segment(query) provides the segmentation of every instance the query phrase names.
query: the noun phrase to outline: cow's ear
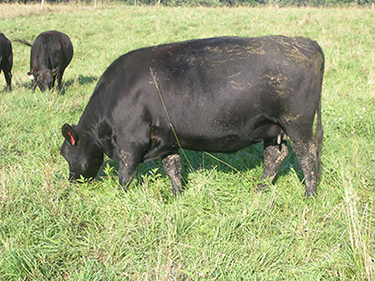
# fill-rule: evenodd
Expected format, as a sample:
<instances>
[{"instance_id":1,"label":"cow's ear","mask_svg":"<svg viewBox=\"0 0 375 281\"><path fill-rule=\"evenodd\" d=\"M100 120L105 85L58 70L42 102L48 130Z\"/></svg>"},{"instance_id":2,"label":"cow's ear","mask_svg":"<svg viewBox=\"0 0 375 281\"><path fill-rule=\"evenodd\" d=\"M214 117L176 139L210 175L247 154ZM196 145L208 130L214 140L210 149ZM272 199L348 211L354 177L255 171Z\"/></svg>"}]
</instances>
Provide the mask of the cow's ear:
<instances>
[{"instance_id":1,"label":"cow's ear","mask_svg":"<svg viewBox=\"0 0 375 281\"><path fill-rule=\"evenodd\" d=\"M64 137L68 142L69 143L73 146L77 145L79 140L78 134L75 129L68 124L64 124L62 128L62 133Z\"/></svg>"}]
</instances>

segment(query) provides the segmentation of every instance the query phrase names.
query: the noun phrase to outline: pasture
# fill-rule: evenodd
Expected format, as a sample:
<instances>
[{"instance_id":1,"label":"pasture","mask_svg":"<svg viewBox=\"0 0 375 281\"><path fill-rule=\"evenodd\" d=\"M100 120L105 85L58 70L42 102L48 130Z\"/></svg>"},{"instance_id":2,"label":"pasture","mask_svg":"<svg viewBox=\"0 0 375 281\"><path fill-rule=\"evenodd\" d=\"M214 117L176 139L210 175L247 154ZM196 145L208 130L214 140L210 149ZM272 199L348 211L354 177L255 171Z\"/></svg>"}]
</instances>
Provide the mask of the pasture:
<instances>
[{"instance_id":1,"label":"pasture","mask_svg":"<svg viewBox=\"0 0 375 281\"><path fill-rule=\"evenodd\" d=\"M13 91L8 94L2 73L0 79L0 280L375 280L375 40L374 11L365 9L261 8L200 8L132 7L115 4L100 4L97 9L79 4L47 6L44 12L40 12L40 6L0 5L1 31L11 40L19 38L32 42L40 32L56 29L69 35L74 47L74 56L63 77L64 91L31 92L28 76L30 55L29 47L14 42ZM227 35L252 37L271 34L311 37L321 45L326 59L322 100L324 139L322 160L323 170L317 198L305 200L301 171L293 152L285 161L274 185L266 192L256 192L255 188L262 171L263 146L259 144L230 155L220 154L211 155L189 151L182 158L185 193L177 199L173 197L171 185L158 160L141 165L128 194L118 192L117 164L107 158L96 181L68 185L68 164L59 154L62 142L61 127L64 123L77 123L101 74L114 59L131 50L152 45L190 39Z\"/></svg>"}]
</instances>

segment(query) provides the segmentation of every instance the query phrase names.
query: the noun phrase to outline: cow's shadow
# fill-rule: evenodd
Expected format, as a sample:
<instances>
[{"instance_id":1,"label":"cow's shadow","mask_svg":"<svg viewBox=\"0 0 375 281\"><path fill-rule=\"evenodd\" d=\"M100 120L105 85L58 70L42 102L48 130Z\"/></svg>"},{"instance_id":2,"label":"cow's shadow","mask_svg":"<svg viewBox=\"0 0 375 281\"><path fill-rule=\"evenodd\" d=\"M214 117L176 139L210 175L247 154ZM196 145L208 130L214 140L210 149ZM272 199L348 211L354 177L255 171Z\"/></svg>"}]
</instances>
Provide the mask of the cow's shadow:
<instances>
[{"instance_id":1,"label":"cow's shadow","mask_svg":"<svg viewBox=\"0 0 375 281\"><path fill-rule=\"evenodd\" d=\"M248 147L231 154L217 153L212 153L208 154L203 152L184 150L184 152L180 152L182 170L181 174L183 187L184 189L188 183L189 174L194 171L215 169L220 172L227 173L241 173L259 167L263 170L264 151L262 142ZM153 178L166 177L167 176L163 168L161 159L157 159L149 162L140 164L137 171L134 181L141 184L150 174ZM293 170L296 171L298 178L302 181L304 177L303 173L298 163L298 160L291 146L288 143L289 155L282 165L278 173L274 182L276 182L280 176L284 176L288 174ZM110 159L106 158L97 176L98 179L106 175L104 171L108 165L118 176L118 162Z\"/></svg>"},{"instance_id":2,"label":"cow's shadow","mask_svg":"<svg viewBox=\"0 0 375 281\"><path fill-rule=\"evenodd\" d=\"M57 86L57 80L54 88L49 91L51 92L55 92L60 95L64 95L69 87L70 87L75 84L82 85L91 84L96 83L99 79L99 77L95 76L84 76L80 75L75 78L71 78L67 80L65 80L65 82L63 77L62 84L62 88L60 91ZM32 90L32 83L30 82L22 82L20 83L24 88ZM40 88L36 87L35 91L38 91L39 89Z\"/></svg>"},{"instance_id":3,"label":"cow's shadow","mask_svg":"<svg viewBox=\"0 0 375 281\"><path fill-rule=\"evenodd\" d=\"M94 84L100 79L96 76L86 76L80 75L73 79L72 78L62 83L63 85L62 89L58 92L62 95L64 95L67 89L71 86L75 84L82 85L90 84Z\"/></svg>"},{"instance_id":4,"label":"cow's shadow","mask_svg":"<svg viewBox=\"0 0 375 281\"><path fill-rule=\"evenodd\" d=\"M95 76L86 76L80 75L73 79L71 78L69 79L64 83L66 87L68 87L74 84L84 85L89 84L91 84L97 82L99 79L99 77Z\"/></svg>"},{"instance_id":5,"label":"cow's shadow","mask_svg":"<svg viewBox=\"0 0 375 281\"><path fill-rule=\"evenodd\" d=\"M7 92L7 85L4 86L4 87L0 89L0 92Z\"/></svg>"}]
</instances>

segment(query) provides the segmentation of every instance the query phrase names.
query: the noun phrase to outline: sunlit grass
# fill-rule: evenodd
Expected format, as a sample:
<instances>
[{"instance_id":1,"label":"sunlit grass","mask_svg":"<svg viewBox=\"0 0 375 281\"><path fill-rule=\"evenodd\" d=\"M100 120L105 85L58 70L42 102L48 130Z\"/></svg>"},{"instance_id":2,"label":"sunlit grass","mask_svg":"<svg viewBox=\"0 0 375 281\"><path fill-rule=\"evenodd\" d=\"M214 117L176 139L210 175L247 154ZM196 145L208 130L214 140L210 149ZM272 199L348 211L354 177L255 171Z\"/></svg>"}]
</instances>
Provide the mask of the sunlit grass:
<instances>
[{"instance_id":1,"label":"sunlit grass","mask_svg":"<svg viewBox=\"0 0 375 281\"><path fill-rule=\"evenodd\" d=\"M1 31L10 39L19 38L33 41L41 31L56 29L69 34L76 52L64 76L65 91L62 95L55 91L44 93L30 91L28 77L30 48L14 43L14 79L13 92L5 93L5 80L0 78L0 279L11 280L373 280L375 248L375 95L374 68L375 34L372 10L347 9L203 8L127 7L120 4L107 6L104 2L95 10L92 5L48 5L43 13L38 5L0 5ZM98 180L73 186L67 183L67 163L59 154L62 138L60 128L65 123L77 123L98 79L107 66L121 54L140 47L188 39L225 35L258 36L270 34L312 37L322 46L326 59L326 68L323 92L323 121L325 138L322 158L323 172L317 199L306 201L299 167L294 153L289 156L270 191L262 193L255 192L256 183L262 172L262 145L256 145L231 155L215 154L219 161L206 154L186 151L193 169L183 156L183 175L186 192L176 200L172 195L170 182L157 161L141 165L128 194L118 192L117 163L106 159ZM238 172L221 162L234 166Z\"/></svg>"}]
</instances>

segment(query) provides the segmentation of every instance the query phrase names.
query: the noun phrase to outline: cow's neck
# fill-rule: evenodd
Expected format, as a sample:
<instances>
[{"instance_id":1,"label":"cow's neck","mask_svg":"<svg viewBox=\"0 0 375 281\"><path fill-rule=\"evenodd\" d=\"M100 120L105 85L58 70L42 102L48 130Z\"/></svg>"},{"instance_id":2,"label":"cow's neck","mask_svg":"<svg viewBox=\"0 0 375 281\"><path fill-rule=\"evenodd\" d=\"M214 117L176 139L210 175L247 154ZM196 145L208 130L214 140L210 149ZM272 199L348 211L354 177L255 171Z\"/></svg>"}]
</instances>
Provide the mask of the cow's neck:
<instances>
[{"instance_id":1,"label":"cow's neck","mask_svg":"<svg viewBox=\"0 0 375 281\"><path fill-rule=\"evenodd\" d=\"M98 91L94 91L94 92L88 104L85 109L77 126L77 130L82 134L89 138L91 143L99 149L113 159L113 155L112 134L112 129L104 115L105 111L104 105L108 103L105 101L103 101L103 97Z\"/></svg>"}]
</instances>

